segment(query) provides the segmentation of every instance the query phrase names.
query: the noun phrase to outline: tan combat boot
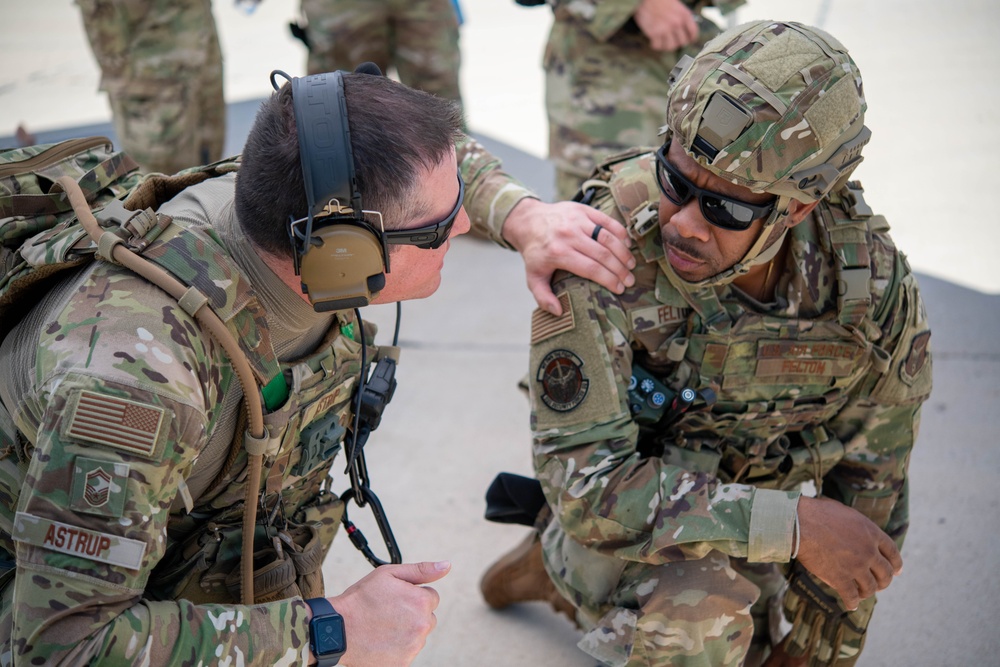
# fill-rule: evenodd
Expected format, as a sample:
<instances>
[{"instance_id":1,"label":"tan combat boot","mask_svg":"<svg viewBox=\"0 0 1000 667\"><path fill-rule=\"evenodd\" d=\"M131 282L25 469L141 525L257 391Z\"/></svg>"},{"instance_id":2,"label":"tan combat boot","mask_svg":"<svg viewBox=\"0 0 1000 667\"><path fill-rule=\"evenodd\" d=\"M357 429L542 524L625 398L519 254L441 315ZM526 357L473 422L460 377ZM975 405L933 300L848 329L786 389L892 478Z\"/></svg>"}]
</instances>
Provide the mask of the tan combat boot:
<instances>
[{"instance_id":1,"label":"tan combat boot","mask_svg":"<svg viewBox=\"0 0 1000 667\"><path fill-rule=\"evenodd\" d=\"M534 601L548 602L554 610L565 615L578 627L575 607L558 592L543 565L540 536L536 531L532 531L525 540L493 564L483 575L480 585L483 597L487 604L494 609L503 609L511 604Z\"/></svg>"}]
</instances>

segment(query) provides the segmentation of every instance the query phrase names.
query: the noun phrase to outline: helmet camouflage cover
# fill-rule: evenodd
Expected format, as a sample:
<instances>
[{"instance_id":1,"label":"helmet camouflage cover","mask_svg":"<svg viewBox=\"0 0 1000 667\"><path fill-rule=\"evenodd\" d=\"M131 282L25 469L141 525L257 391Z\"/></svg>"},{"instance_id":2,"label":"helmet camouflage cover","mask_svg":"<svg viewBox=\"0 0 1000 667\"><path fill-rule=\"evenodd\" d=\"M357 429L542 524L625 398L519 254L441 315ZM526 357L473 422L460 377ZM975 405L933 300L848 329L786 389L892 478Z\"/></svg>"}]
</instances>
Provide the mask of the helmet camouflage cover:
<instances>
[{"instance_id":1,"label":"helmet camouflage cover","mask_svg":"<svg viewBox=\"0 0 1000 667\"><path fill-rule=\"evenodd\" d=\"M846 179L861 160L860 151L871 136L863 121L866 106L859 69L840 42L822 30L791 22L759 21L736 27L711 40L694 59L684 58L672 72L666 123L673 137L693 159L716 175L757 192L767 192L808 203L822 198Z\"/></svg>"}]
</instances>

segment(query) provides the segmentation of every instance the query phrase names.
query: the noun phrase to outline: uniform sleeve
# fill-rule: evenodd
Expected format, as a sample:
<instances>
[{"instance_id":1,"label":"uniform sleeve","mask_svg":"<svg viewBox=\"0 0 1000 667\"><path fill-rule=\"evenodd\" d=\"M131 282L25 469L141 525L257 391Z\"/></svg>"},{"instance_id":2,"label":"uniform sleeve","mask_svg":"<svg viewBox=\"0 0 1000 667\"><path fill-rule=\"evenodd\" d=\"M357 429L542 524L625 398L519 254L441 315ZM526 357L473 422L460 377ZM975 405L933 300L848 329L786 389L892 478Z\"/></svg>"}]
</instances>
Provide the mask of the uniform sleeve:
<instances>
[{"instance_id":1,"label":"uniform sleeve","mask_svg":"<svg viewBox=\"0 0 1000 667\"><path fill-rule=\"evenodd\" d=\"M822 492L861 512L887 533L901 549L909 524L908 501L908 463L919 429L921 405L929 395L932 382L932 364L929 346L930 334L926 313L915 279L901 258L897 266L905 275L888 301L888 314L881 326L883 336L878 344L887 367L867 378L860 395L849 403L829 425L845 445L845 456L823 480ZM839 612L838 597L832 589L802 570L800 576L809 576L816 600L825 595L833 614L820 614L821 620L811 620L811 626L826 625L822 637L839 636L843 638L837 649L841 658L850 661L859 653L875 604L874 599L866 600L856 612ZM795 637L815 634L810 627L792 628Z\"/></svg>"},{"instance_id":2,"label":"uniform sleeve","mask_svg":"<svg viewBox=\"0 0 1000 667\"><path fill-rule=\"evenodd\" d=\"M555 13L557 19L571 17L580 22L597 41L605 42L612 38L635 14L643 0L586 0L582 2L575 0L571 3L567 0L562 0L556 3ZM681 0L693 11L698 11L707 6L714 6L724 13L728 13L745 4L745 0Z\"/></svg>"},{"instance_id":3,"label":"uniform sleeve","mask_svg":"<svg viewBox=\"0 0 1000 667\"><path fill-rule=\"evenodd\" d=\"M589 5L584 12L577 8L577 16L584 18L587 31L598 41L606 41L622 28L629 19L631 19L642 0L596 0L585 4ZM589 21L585 18L589 16Z\"/></svg>"},{"instance_id":4,"label":"uniform sleeve","mask_svg":"<svg viewBox=\"0 0 1000 667\"><path fill-rule=\"evenodd\" d=\"M502 171L501 161L490 153L474 138L467 136L456 145L459 169L466 186L467 195L465 204L473 229L504 247L512 250L512 246L503 239L502 232L503 225L509 213L524 198L537 198L531 191L511 176Z\"/></svg>"},{"instance_id":5,"label":"uniform sleeve","mask_svg":"<svg viewBox=\"0 0 1000 667\"><path fill-rule=\"evenodd\" d=\"M144 596L145 583L166 548L166 517L183 475L205 435L204 414L188 406L136 388L83 378L66 377L50 392L34 454L22 491L14 530L18 565L14 594L18 604L12 643L20 664L82 664L93 659L120 664L176 665L215 660L267 664L300 659L305 646L307 616L304 603L298 599L254 606L198 605L185 601L153 601Z\"/></svg>"},{"instance_id":6,"label":"uniform sleeve","mask_svg":"<svg viewBox=\"0 0 1000 667\"><path fill-rule=\"evenodd\" d=\"M536 310L532 322L531 374L532 422L535 470L556 518L571 537L588 547L618 558L654 563L703 558L712 548L734 556L747 557L754 520L792 525L799 493L757 490L750 485L722 483L712 475L689 471L654 456L643 457L637 449L638 429L628 410L627 389L632 367L630 328L618 297L587 281L572 276L555 284L556 293L564 300L565 315L557 318ZM791 530L771 534L763 529L761 551L776 554L770 559L787 561L791 551Z\"/></svg>"},{"instance_id":7,"label":"uniform sleeve","mask_svg":"<svg viewBox=\"0 0 1000 667\"><path fill-rule=\"evenodd\" d=\"M19 405L17 423L35 447L21 487L13 528L17 565L13 596L16 604L11 639L13 664L149 664L292 664L307 657L307 610L300 598L252 606L195 603L187 600L153 600L147 593L151 575L168 546L168 517L172 504L219 417L215 410L233 375L219 348L178 310L159 306L155 288L116 278L100 278L88 287L108 294L97 312L78 299L43 334L35 367L38 383ZM184 563L197 571L198 563Z\"/></svg>"},{"instance_id":8,"label":"uniform sleeve","mask_svg":"<svg viewBox=\"0 0 1000 667\"><path fill-rule=\"evenodd\" d=\"M859 397L851 401L832 423L833 429L845 444L845 456L824 480L824 491L864 514L885 531L901 546L908 526L907 471L910 455L919 431L921 405L930 394L932 383L932 361L930 351L930 331L925 310L915 278L901 261L900 268L906 273L886 309L889 313L881 326L883 335L878 344L882 357L888 361L881 373L872 373Z\"/></svg>"}]
</instances>

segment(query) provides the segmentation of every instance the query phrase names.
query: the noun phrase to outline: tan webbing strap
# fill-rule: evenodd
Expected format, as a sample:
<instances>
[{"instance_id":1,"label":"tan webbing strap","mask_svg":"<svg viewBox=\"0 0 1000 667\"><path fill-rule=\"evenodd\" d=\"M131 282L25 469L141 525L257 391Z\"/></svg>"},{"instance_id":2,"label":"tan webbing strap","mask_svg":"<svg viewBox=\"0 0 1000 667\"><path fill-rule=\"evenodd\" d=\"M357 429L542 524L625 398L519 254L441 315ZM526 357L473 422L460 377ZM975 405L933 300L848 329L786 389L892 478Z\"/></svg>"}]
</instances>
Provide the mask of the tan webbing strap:
<instances>
[{"instance_id":1,"label":"tan webbing strap","mask_svg":"<svg viewBox=\"0 0 1000 667\"><path fill-rule=\"evenodd\" d=\"M263 418L263 406L251 364L242 352L238 343L219 317L210 309L198 309L194 316L224 348L236 372L244 393L250 421L244 443L249 455L249 467L243 518L242 573L241 602L249 606L254 603L253 584L253 542L262 469L262 453L266 447L267 433ZM164 270L128 249L124 244L115 244L112 251L115 260L162 289L179 301L189 289ZM104 231L95 218L79 185L70 177L61 177L58 181L66 191L74 211L92 239L99 244Z\"/></svg>"}]
</instances>

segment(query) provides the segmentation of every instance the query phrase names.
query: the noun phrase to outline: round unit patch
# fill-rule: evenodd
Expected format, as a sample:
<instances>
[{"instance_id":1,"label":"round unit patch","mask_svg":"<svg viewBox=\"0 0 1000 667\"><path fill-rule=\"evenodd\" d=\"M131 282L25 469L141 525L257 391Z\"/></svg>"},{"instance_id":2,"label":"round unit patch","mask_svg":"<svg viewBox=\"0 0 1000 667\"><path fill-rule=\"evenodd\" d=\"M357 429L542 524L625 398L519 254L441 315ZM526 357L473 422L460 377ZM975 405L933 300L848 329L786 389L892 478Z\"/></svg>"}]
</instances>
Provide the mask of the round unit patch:
<instances>
[{"instance_id":1,"label":"round unit patch","mask_svg":"<svg viewBox=\"0 0 1000 667\"><path fill-rule=\"evenodd\" d=\"M582 370L583 363L578 356L568 350L556 349L547 354L542 360L537 370L536 379L541 385L541 399L546 406L557 412L568 412L579 406L587 395L590 381L584 376Z\"/></svg>"}]
</instances>

